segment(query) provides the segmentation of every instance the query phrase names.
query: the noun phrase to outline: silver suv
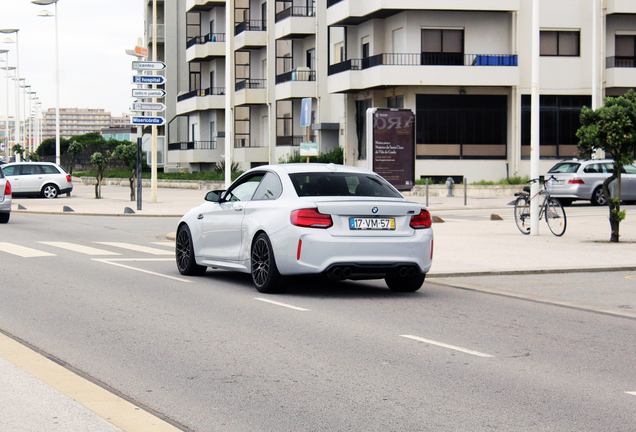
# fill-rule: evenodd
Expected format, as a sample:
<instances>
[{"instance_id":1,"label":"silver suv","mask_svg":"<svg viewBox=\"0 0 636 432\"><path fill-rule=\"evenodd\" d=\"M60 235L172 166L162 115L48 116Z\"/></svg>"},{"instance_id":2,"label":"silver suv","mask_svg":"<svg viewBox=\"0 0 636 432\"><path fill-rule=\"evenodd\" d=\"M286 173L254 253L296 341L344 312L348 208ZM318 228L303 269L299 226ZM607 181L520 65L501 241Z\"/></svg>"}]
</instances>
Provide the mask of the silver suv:
<instances>
[{"instance_id":1,"label":"silver suv","mask_svg":"<svg viewBox=\"0 0 636 432\"><path fill-rule=\"evenodd\" d=\"M61 167L53 163L45 162L19 162L2 165L5 175L11 183L12 191L14 197L25 196L41 196L47 198L55 198L62 193L70 193L73 188L71 176L64 171Z\"/></svg>"},{"instance_id":2,"label":"silver suv","mask_svg":"<svg viewBox=\"0 0 636 432\"><path fill-rule=\"evenodd\" d=\"M571 159L559 162L549 170L545 177L547 179L554 177L554 179L548 182L548 187L552 196L559 199L564 204L569 204L575 200L590 200L593 205L606 205L607 201L602 189L602 185L606 178L612 175L613 169L613 160L608 159L588 160ZM621 199L628 204L636 202L636 167L632 165L625 165L622 172Z\"/></svg>"}]
</instances>

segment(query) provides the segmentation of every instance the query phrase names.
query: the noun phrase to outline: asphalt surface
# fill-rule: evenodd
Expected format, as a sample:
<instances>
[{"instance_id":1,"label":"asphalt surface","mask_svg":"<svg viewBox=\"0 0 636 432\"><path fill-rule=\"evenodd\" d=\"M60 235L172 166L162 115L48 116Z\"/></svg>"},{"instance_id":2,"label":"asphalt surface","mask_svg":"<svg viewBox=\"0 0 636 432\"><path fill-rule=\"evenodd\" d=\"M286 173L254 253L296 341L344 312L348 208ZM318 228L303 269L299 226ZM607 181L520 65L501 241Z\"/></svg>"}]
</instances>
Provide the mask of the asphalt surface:
<instances>
[{"instance_id":1,"label":"asphalt surface","mask_svg":"<svg viewBox=\"0 0 636 432\"><path fill-rule=\"evenodd\" d=\"M465 201L462 196L452 197L430 197L428 207L437 222L433 226L435 236L434 263L427 280L457 288L558 305L636 319L636 290L628 288L612 291L610 300L607 291L584 285L550 284L494 284L488 278L501 275L512 279L517 274L571 273L636 270L636 218L631 211L636 206L627 206L628 217L621 225L621 243L612 245L608 241L610 234L607 209L577 204L566 208L568 227L563 237L554 237L542 220L538 235L523 236L516 228L513 217L513 197L475 198ZM94 388L96 404L88 407L75 401L67 384L75 379L72 372L22 343L0 333L0 430L23 431L146 431L177 430L169 424L115 397L103 389ZM76 183L71 196L62 196L53 200L34 198L13 198L11 221L18 220L25 213L96 215L127 217L149 216L153 217L180 216L203 201L206 190L178 189L158 189L156 202L150 202L150 189L143 189L142 209L137 209L137 202L130 202L129 187L102 186L102 199L95 199L95 187ZM101 405L114 406L123 416L114 419L102 414ZM64 385L51 384L50 376L59 376ZM10 223L2 228L9 232L3 238L10 241ZM425 203L425 197L410 197L415 201ZM169 239L173 233L165 233Z\"/></svg>"}]
</instances>

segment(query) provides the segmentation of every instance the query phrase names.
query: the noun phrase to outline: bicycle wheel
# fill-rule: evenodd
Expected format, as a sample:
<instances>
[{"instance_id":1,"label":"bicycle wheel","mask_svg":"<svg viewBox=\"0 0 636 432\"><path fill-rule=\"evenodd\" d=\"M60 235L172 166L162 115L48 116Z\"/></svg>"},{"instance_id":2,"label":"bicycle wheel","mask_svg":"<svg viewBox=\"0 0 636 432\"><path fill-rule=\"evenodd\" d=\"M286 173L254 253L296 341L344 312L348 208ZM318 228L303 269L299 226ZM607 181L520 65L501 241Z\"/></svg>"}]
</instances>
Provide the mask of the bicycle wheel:
<instances>
[{"instance_id":1,"label":"bicycle wheel","mask_svg":"<svg viewBox=\"0 0 636 432\"><path fill-rule=\"evenodd\" d=\"M519 196L515 203L515 207L514 211L515 221L518 228L524 235L528 235L530 232L530 204L527 196Z\"/></svg>"},{"instance_id":2,"label":"bicycle wheel","mask_svg":"<svg viewBox=\"0 0 636 432\"><path fill-rule=\"evenodd\" d=\"M557 199L550 198L546 205L545 212L545 218L549 228L552 233L556 236L562 236L566 229L567 224L566 215L562 205Z\"/></svg>"}]
</instances>

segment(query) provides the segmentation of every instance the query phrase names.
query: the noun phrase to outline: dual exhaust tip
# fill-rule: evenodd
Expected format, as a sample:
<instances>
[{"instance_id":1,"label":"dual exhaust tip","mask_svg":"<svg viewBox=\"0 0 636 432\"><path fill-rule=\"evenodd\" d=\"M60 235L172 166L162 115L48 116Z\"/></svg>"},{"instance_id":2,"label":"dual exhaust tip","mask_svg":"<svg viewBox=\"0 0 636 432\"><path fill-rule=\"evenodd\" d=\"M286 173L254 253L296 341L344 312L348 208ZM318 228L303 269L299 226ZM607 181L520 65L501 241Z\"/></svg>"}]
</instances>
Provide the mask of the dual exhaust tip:
<instances>
[{"instance_id":1,"label":"dual exhaust tip","mask_svg":"<svg viewBox=\"0 0 636 432\"><path fill-rule=\"evenodd\" d=\"M354 268L347 266L337 266L332 268L328 273L329 278L333 280L340 280L349 279L354 273ZM405 266L400 266L392 272L388 273L395 276L404 277L414 277L418 272L418 268L415 266L403 265Z\"/></svg>"}]
</instances>

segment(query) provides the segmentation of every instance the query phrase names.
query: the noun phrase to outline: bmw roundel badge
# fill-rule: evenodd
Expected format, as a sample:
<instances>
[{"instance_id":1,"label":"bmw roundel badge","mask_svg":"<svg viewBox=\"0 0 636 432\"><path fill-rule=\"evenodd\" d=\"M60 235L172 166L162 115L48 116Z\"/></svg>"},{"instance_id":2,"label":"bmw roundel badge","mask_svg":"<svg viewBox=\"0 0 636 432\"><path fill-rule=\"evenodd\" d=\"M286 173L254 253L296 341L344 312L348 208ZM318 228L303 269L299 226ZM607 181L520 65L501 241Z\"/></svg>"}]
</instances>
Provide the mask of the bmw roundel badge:
<instances>
[{"instance_id":1,"label":"bmw roundel badge","mask_svg":"<svg viewBox=\"0 0 636 432\"><path fill-rule=\"evenodd\" d=\"M378 208L377 207L373 207L372 209L372 213L376 214L378 212Z\"/></svg>"}]
</instances>

